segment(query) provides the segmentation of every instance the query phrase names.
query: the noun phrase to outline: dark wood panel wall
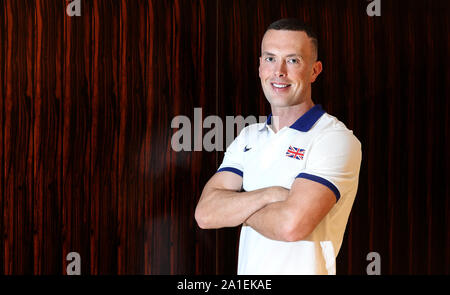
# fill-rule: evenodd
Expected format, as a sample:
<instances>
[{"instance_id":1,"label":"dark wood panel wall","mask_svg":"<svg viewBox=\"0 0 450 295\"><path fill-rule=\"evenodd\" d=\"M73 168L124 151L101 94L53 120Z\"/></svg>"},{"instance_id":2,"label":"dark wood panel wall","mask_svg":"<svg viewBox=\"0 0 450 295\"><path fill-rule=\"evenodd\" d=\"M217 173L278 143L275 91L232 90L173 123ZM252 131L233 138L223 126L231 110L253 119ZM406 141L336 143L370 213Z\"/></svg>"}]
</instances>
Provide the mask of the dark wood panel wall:
<instances>
[{"instance_id":1,"label":"dark wood panel wall","mask_svg":"<svg viewBox=\"0 0 450 295\"><path fill-rule=\"evenodd\" d=\"M282 1L232 1L218 0L130 1L81 1L81 16L66 15L66 1L0 0L0 168L0 274L66 274L68 252L80 252L82 274L231 274L236 272L238 229L199 230L193 217L195 206L204 185L223 159L223 151L174 151L171 146L172 118L183 114L194 122L194 108L202 108L202 115L234 116L269 115L270 108L262 93L257 72L261 38L267 25L281 17L299 17L312 25L319 34L319 56L325 68L313 87L313 99L353 130L364 146L359 189L338 260L338 274L366 274L366 255L372 251L380 253L383 274L450 274L449 119L449 1L382 1L381 17L369 17L366 13L367 1L286 0Z\"/></svg>"}]
</instances>

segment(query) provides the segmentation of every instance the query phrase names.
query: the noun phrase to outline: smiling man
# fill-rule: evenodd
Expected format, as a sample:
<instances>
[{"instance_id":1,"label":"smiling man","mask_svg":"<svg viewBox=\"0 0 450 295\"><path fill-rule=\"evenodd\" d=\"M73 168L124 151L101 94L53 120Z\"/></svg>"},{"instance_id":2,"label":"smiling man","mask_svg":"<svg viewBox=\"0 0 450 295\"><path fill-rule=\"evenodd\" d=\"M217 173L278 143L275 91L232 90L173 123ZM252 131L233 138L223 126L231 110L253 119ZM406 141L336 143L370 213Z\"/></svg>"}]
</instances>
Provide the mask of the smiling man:
<instances>
[{"instance_id":1,"label":"smiling man","mask_svg":"<svg viewBox=\"0 0 450 295\"><path fill-rule=\"evenodd\" d=\"M254 124L244 128L227 149L222 164L205 186L196 209L195 217L200 228L210 229L242 225L239 248L238 274L336 274L335 260L341 246L349 215L356 195L361 158L361 144L351 131L340 121L326 112L312 101L311 85L322 71L322 64L318 59L318 46L317 37L308 26L295 19L282 19L270 25L266 31L262 41L259 74L263 91L271 107L272 113L265 123Z\"/></svg>"}]
</instances>

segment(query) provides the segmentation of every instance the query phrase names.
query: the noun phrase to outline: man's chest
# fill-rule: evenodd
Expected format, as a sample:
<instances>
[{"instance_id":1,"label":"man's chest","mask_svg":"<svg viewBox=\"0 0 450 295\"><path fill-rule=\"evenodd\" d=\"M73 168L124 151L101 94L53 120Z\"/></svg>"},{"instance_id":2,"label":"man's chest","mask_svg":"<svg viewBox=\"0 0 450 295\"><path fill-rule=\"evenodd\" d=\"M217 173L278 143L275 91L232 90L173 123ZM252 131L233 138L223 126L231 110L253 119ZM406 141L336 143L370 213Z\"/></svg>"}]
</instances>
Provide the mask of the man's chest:
<instances>
[{"instance_id":1,"label":"man's chest","mask_svg":"<svg viewBox=\"0 0 450 295\"><path fill-rule=\"evenodd\" d=\"M282 186L289 189L298 174L302 172L306 167L309 154L312 147L312 137L307 134L302 134L294 136L289 134L278 134L271 136L264 136L256 137L246 143L243 149L243 162L244 166L243 177L243 185L245 190L248 191L271 186Z\"/></svg>"}]
</instances>

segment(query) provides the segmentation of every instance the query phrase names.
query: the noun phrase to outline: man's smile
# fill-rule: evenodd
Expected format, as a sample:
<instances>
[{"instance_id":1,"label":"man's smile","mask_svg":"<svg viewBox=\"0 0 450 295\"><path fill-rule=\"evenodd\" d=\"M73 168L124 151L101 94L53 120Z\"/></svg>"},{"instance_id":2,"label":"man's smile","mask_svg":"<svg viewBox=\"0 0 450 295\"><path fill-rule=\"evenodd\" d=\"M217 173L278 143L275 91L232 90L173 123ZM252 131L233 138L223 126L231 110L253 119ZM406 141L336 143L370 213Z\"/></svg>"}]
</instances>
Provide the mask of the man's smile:
<instances>
[{"instance_id":1,"label":"man's smile","mask_svg":"<svg viewBox=\"0 0 450 295\"><path fill-rule=\"evenodd\" d=\"M271 88L274 93L282 94L283 93L287 93L290 91L292 84L288 83L280 82L270 82Z\"/></svg>"},{"instance_id":2,"label":"man's smile","mask_svg":"<svg viewBox=\"0 0 450 295\"><path fill-rule=\"evenodd\" d=\"M272 86L276 88L286 88L291 86L291 84L281 83L271 83Z\"/></svg>"}]
</instances>

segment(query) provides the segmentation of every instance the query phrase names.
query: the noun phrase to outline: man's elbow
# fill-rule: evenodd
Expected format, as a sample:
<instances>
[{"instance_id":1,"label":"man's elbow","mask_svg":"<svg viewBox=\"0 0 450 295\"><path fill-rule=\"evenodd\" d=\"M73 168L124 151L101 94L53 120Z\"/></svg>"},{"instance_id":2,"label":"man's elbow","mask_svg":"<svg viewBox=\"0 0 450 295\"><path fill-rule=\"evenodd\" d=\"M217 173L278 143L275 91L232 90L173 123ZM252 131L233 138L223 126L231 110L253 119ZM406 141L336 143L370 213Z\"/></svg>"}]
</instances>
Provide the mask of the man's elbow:
<instances>
[{"instance_id":1,"label":"man's elbow","mask_svg":"<svg viewBox=\"0 0 450 295\"><path fill-rule=\"evenodd\" d=\"M283 227L282 234L281 232L283 241L290 242L294 242L298 241L303 240L312 232L312 229L310 229L305 226L303 226L298 223L289 223L291 224L287 224Z\"/></svg>"},{"instance_id":2,"label":"man's elbow","mask_svg":"<svg viewBox=\"0 0 450 295\"><path fill-rule=\"evenodd\" d=\"M195 214L195 219L197 223L198 226L202 229L206 229L206 222L204 217L201 213L201 211L197 208L196 207Z\"/></svg>"},{"instance_id":3,"label":"man's elbow","mask_svg":"<svg viewBox=\"0 0 450 295\"><path fill-rule=\"evenodd\" d=\"M304 239L305 236L300 232L298 231L289 231L285 233L283 233L283 241L288 242L296 242Z\"/></svg>"},{"instance_id":4,"label":"man's elbow","mask_svg":"<svg viewBox=\"0 0 450 295\"><path fill-rule=\"evenodd\" d=\"M198 226L202 229L211 229L212 227L211 225L207 214L197 207L195 211L195 219L197 223Z\"/></svg>"}]
</instances>

